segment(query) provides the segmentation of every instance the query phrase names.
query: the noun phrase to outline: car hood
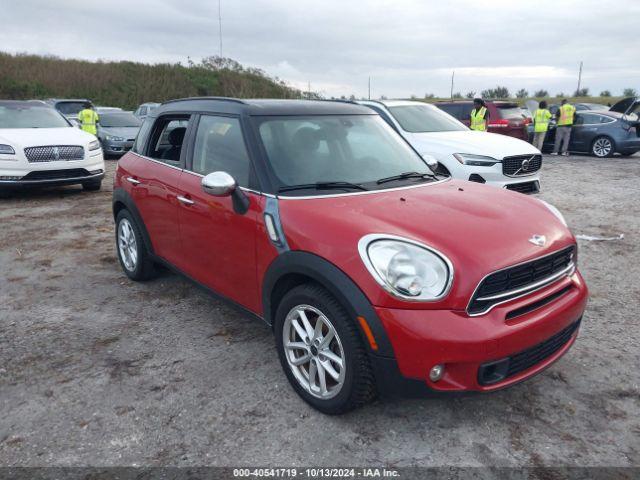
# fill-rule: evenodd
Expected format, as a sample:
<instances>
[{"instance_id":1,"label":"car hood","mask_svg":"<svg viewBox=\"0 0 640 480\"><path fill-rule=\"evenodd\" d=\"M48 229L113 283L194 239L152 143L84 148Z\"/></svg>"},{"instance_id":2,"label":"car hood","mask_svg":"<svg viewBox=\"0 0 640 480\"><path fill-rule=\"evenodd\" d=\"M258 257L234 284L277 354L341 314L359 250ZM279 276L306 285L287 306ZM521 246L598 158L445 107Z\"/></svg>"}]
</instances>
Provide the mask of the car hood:
<instances>
[{"instance_id":1,"label":"car hood","mask_svg":"<svg viewBox=\"0 0 640 480\"><path fill-rule=\"evenodd\" d=\"M469 131L462 131L433 132L419 133L405 133L404 135L420 154L430 154L439 153L443 154L464 153L490 156L497 159L502 159L509 156L531 154L541 154L538 150L530 144L521 140L505 135L467 130Z\"/></svg>"},{"instance_id":2,"label":"car hood","mask_svg":"<svg viewBox=\"0 0 640 480\"><path fill-rule=\"evenodd\" d=\"M73 127L64 127L62 128L36 128L14 129L0 129L0 143L22 148L32 146L55 145L80 145L85 146L95 139L93 135Z\"/></svg>"},{"instance_id":3,"label":"car hood","mask_svg":"<svg viewBox=\"0 0 640 480\"><path fill-rule=\"evenodd\" d=\"M436 184L366 194L337 195L328 197L280 199L279 206L283 227L290 248L312 252L325 258L347 272L355 272L359 285L363 285L372 302L389 301L380 297L382 290L374 284L358 254L358 241L367 234L387 234L415 240L436 249L450 259L454 267L454 284L449 299L463 309L472 292L484 276L496 270L542 256L576 242L569 229L540 201L530 196L470 182L447 180ZM546 243L542 248L528 241L534 235L545 235Z\"/></svg>"},{"instance_id":4,"label":"car hood","mask_svg":"<svg viewBox=\"0 0 640 480\"><path fill-rule=\"evenodd\" d=\"M107 135L118 136L122 137L126 140L135 138L139 130L139 127L100 127L99 131L100 135Z\"/></svg>"}]
</instances>

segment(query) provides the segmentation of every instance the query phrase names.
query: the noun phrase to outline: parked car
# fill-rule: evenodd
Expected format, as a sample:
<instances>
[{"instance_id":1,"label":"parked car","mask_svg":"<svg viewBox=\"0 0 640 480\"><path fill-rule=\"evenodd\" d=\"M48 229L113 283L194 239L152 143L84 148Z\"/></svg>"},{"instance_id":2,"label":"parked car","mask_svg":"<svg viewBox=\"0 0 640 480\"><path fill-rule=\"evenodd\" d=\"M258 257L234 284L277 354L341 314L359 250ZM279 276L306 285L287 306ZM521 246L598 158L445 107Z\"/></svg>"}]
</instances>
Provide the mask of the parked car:
<instances>
[{"instance_id":1,"label":"parked car","mask_svg":"<svg viewBox=\"0 0 640 480\"><path fill-rule=\"evenodd\" d=\"M133 114L142 120L143 120L155 110L160 104L158 103L149 102L140 105Z\"/></svg>"},{"instance_id":2,"label":"parked car","mask_svg":"<svg viewBox=\"0 0 640 480\"><path fill-rule=\"evenodd\" d=\"M601 104L593 103L576 103L572 104L576 109L576 111L605 111L609 110L609 106ZM551 104L549 107L549 111L555 116L559 110L560 104Z\"/></svg>"},{"instance_id":3,"label":"parked car","mask_svg":"<svg viewBox=\"0 0 640 480\"><path fill-rule=\"evenodd\" d=\"M502 101L485 101L489 114L488 131L514 137L526 141L528 140L527 128L528 122L523 116L520 108L517 103ZM466 125L470 126L470 114L473 108L473 101L455 101L439 102L433 103L438 107L451 115Z\"/></svg>"},{"instance_id":4,"label":"parked car","mask_svg":"<svg viewBox=\"0 0 640 480\"><path fill-rule=\"evenodd\" d=\"M324 413L341 413L370 401L377 393L491 391L512 385L539 373L563 355L575 341L587 299L587 288L576 267L577 243L558 210L533 197L433 175L424 160L371 109L351 103L322 101L207 99L172 100L159 107L143 125L132 150L120 158L115 175L113 202L118 257L125 274L134 281L152 278L155 264L167 265L272 327L281 364L294 390L308 403ZM160 141L170 128L169 145Z\"/></svg>"},{"instance_id":5,"label":"parked car","mask_svg":"<svg viewBox=\"0 0 640 480\"><path fill-rule=\"evenodd\" d=\"M130 112L120 111L113 111L100 114L97 130L97 136L101 143L105 155L120 156L130 150L132 146L139 129L142 122Z\"/></svg>"},{"instance_id":6,"label":"parked car","mask_svg":"<svg viewBox=\"0 0 640 480\"><path fill-rule=\"evenodd\" d=\"M103 155L98 140L92 135L73 127L68 120L55 109L39 101L0 101L0 194L7 196L12 189L26 187L79 184L86 190L99 190L104 173Z\"/></svg>"},{"instance_id":7,"label":"parked car","mask_svg":"<svg viewBox=\"0 0 640 480\"><path fill-rule=\"evenodd\" d=\"M640 113L640 97L628 97L619 101L609 108L609 111L623 114L628 115L635 115L637 119L637 117Z\"/></svg>"},{"instance_id":8,"label":"parked car","mask_svg":"<svg viewBox=\"0 0 640 480\"><path fill-rule=\"evenodd\" d=\"M84 105L89 102L93 106L91 101L87 99L55 99L51 98L46 100L46 104L47 103L52 106L66 117L73 120L77 121L78 113L85 108Z\"/></svg>"},{"instance_id":9,"label":"parked car","mask_svg":"<svg viewBox=\"0 0 640 480\"><path fill-rule=\"evenodd\" d=\"M95 107L95 109L98 114L115 112L119 112L123 111L122 108L118 107L112 107L99 106Z\"/></svg>"},{"instance_id":10,"label":"parked car","mask_svg":"<svg viewBox=\"0 0 640 480\"><path fill-rule=\"evenodd\" d=\"M584 111L576 112L575 119L570 136L569 151L579 153L588 153L594 156L603 158L612 156L615 152L625 156L632 155L640 150L640 124L637 114L626 115L612 111ZM549 125L549 130L544 143L543 151L552 151L555 140L556 123L554 122Z\"/></svg>"},{"instance_id":11,"label":"parked car","mask_svg":"<svg viewBox=\"0 0 640 480\"><path fill-rule=\"evenodd\" d=\"M371 108L379 114L421 154L431 154L439 163L440 172L457 178L509 189L523 193L538 193L540 189L540 178L539 173L542 163L542 154L528 142L506 136L474 131L438 108L422 102L386 100L384 101L363 101L357 102Z\"/></svg>"}]
</instances>

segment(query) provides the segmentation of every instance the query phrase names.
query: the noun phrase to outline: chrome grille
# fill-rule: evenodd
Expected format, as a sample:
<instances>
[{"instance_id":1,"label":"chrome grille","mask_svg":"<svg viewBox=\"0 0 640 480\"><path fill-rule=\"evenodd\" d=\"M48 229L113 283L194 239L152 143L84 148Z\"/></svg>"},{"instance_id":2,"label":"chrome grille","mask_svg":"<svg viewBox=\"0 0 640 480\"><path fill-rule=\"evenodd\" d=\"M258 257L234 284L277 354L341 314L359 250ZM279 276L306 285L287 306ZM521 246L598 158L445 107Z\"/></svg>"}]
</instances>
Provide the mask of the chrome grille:
<instances>
[{"instance_id":1,"label":"chrome grille","mask_svg":"<svg viewBox=\"0 0 640 480\"><path fill-rule=\"evenodd\" d=\"M28 161L32 163L59 161L82 160L84 157L84 148L81 146L46 146L28 147L24 149L25 157L26 155Z\"/></svg>"},{"instance_id":2,"label":"chrome grille","mask_svg":"<svg viewBox=\"0 0 640 480\"><path fill-rule=\"evenodd\" d=\"M542 155L519 155L517 156L505 157L502 162L503 174L510 176L528 175L537 171L541 168L542 162Z\"/></svg>"}]
</instances>

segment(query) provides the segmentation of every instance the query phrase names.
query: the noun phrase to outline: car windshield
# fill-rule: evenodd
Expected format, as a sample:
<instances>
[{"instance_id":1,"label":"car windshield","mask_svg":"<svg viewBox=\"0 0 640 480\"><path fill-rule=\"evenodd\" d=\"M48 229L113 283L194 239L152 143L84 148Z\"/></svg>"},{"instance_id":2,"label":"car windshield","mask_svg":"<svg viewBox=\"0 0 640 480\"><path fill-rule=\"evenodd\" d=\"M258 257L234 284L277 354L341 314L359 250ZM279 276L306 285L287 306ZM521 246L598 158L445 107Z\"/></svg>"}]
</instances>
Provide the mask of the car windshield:
<instances>
[{"instance_id":1,"label":"car windshield","mask_svg":"<svg viewBox=\"0 0 640 480\"><path fill-rule=\"evenodd\" d=\"M466 126L450 115L437 108L430 107L426 105L406 105L400 106L388 107L389 111L398 122L404 131L415 133L453 131L460 131L469 130Z\"/></svg>"},{"instance_id":2,"label":"car windshield","mask_svg":"<svg viewBox=\"0 0 640 480\"><path fill-rule=\"evenodd\" d=\"M84 109L84 102L57 102L56 105L56 109L65 115L77 115L80 111Z\"/></svg>"},{"instance_id":3,"label":"car windshield","mask_svg":"<svg viewBox=\"0 0 640 480\"><path fill-rule=\"evenodd\" d=\"M504 106L496 105L501 119L523 120L524 116L522 110L516 106Z\"/></svg>"},{"instance_id":4,"label":"car windshield","mask_svg":"<svg viewBox=\"0 0 640 480\"><path fill-rule=\"evenodd\" d=\"M126 112L124 113L107 113L99 114L99 122L102 127L138 127L141 125L141 121L131 113Z\"/></svg>"},{"instance_id":5,"label":"car windshield","mask_svg":"<svg viewBox=\"0 0 640 480\"><path fill-rule=\"evenodd\" d=\"M57 128L70 127L67 121L53 108L41 106L34 107L34 106L15 105L8 106L4 105L0 105L0 129L37 128Z\"/></svg>"},{"instance_id":6,"label":"car windshield","mask_svg":"<svg viewBox=\"0 0 640 480\"><path fill-rule=\"evenodd\" d=\"M421 157L378 115L321 115L302 117L255 117L261 139L280 188L290 190L286 187L306 185L312 190L316 184L340 184L347 190L364 185L368 189L387 188L410 182L423 182L431 179L431 171ZM388 179L405 173L404 178ZM382 178L386 181L378 184Z\"/></svg>"}]
</instances>

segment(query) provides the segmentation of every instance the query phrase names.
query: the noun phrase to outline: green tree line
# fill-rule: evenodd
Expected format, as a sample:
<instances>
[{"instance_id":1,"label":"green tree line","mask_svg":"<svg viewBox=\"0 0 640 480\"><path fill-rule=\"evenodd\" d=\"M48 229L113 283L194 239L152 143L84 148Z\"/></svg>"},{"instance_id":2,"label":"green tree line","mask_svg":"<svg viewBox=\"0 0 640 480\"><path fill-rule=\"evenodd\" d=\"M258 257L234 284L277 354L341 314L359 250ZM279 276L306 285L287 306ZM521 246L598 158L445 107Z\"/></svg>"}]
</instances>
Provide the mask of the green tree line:
<instances>
[{"instance_id":1,"label":"green tree line","mask_svg":"<svg viewBox=\"0 0 640 480\"><path fill-rule=\"evenodd\" d=\"M89 61L23 54L12 54L0 52L0 99L90 98L95 105L116 106L127 109L133 109L143 102L162 102L170 99L194 96L225 96L251 98L301 98L302 92L289 86L282 80L268 76L264 71L254 68L248 68L231 59L213 56L196 63L189 60L188 65L176 64L147 64L124 61L117 62Z\"/></svg>"}]
</instances>

